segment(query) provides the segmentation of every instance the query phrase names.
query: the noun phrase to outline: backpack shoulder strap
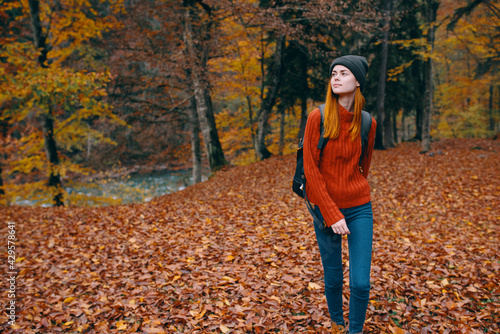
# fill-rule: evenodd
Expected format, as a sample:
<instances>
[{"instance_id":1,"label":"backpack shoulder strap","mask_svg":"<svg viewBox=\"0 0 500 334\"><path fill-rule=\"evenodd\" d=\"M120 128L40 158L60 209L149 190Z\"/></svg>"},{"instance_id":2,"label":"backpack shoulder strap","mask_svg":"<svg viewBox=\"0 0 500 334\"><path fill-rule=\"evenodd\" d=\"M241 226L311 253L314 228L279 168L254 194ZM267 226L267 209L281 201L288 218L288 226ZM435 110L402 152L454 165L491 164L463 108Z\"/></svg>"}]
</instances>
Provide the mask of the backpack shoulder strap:
<instances>
[{"instance_id":1,"label":"backpack shoulder strap","mask_svg":"<svg viewBox=\"0 0 500 334\"><path fill-rule=\"evenodd\" d=\"M322 150L325 146L328 141L328 138L324 138L324 120L325 116L324 112L325 104L321 104L318 108L319 108L321 115L321 132L319 141L317 147L318 149Z\"/></svg>"},{"instance_id":2,"label":"backpack shoulder strap","mask_svg":"<svg viewBox=\"0 0 500 334\"><path fill-rule=\"evenodd\" d=\"M367 145L369 132L371 128L372 123L372 119L371 115L367 112L363 110L361 116L362 116L361 125L361 138L362 150L359 162L360 167L364 157L366 154L365 153Z\"/></svg>"}]
</instances>

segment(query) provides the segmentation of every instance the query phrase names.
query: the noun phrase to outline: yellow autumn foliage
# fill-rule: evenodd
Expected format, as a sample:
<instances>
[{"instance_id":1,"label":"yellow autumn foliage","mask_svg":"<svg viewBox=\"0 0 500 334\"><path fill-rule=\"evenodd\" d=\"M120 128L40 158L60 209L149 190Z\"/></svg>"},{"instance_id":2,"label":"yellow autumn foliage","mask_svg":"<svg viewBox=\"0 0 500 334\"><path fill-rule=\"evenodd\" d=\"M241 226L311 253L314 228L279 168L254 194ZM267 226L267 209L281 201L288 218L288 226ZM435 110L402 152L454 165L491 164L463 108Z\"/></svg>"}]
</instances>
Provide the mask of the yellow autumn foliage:
<instances>
[{"instance_id":1,"label":"yellow autumn foliage","mask_svg":"<svg viewBox=\"0 0 500 334\"><path fill-rule=\"evenodd\" d=\"M94 122L109 122L125 125L113 112L111 106L104 101L106 94L106 86L110 79L109 71L92 58L93 52L89 43L91 39L101 38L103 32L119 25L111 15L98 14L93 7L105 3L92 4L86 1L63 0L55 4L48 2L40 2L40 18L43 34L46 38L46 62L39 65L38 58L42 50L37 50L32 42L15 35L3 37L0 49L0 74L0 106L4 106L0 115L0 122L16 126L22 135L19 139L12 137L6 139L1 149L9 157L4 167L11 179L25 174L25 182L17 182L16 186L7 181L5 187L7 202L14 198L43 200L50 191L42 180L55 170L63 179L79 175L86 175L91 171L75 163L66 156L68 152L85 149L88 141L114 143L111 139L92 126ZM58 150L60 165L50 167L44 151L44 138L40 121L44 117L52 118L54 123L54 136ZM23 0L17 3L0 3L0 12L13 16L18 23L29 25L30 21L29 4L27 0ZM112 11L121 9L123 1L115 1L111 6ZM83 66L68 66L74 62L73 58L83 58Z\"/></svg>"}]
</instances>

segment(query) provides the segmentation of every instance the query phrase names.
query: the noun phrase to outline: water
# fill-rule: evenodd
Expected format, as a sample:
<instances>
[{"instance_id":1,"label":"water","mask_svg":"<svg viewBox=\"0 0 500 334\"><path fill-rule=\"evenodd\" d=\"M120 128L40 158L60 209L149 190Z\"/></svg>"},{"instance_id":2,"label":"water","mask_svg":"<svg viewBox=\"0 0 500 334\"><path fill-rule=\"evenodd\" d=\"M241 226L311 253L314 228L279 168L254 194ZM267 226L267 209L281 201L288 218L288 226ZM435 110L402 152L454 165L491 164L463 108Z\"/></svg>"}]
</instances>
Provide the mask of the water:
<instances>
[{"instance_id":1,"label":"water","mask_svg":"<svg viewBox=\"0 0 500 334\"><path fill-rule=\"evenodd\" d=\"M101 180L101 181L83 184L73 187L65 187L70 205L87 206L103 206L115 204L137 203L150 202L153 198L185 189L188 186L193 184L192 169L186 169L184 170L174 171L156 172L149 174L137 174L122 178ZM35 200L26 200L18 199L14 204L28 206L34 205L43 206L51 206L50 198ZM202 169L202 181L206 181L210 172L210 169Z\"/></svg>"}]
</instances>

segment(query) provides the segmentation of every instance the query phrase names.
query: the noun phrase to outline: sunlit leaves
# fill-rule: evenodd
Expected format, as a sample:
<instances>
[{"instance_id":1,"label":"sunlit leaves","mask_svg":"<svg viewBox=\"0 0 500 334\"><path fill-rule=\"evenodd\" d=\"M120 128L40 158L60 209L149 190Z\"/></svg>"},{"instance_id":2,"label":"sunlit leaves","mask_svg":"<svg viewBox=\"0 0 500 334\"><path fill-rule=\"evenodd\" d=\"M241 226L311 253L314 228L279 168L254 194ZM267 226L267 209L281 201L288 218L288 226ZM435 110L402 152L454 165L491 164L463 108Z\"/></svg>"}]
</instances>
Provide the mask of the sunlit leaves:
<instances>
[{"instance_id":1,"label":"sunlit leaves","mask_svg":"<svg viewBox=\"0 0 500 334\"><path fill-rule=\"evenodd\" d=\"M495 86L498 81L498 72L493 70L494 66L493 60L499 52L492 45L497 45L499 36L493 29L500 24L499 17L489 10L487 5L479 5L472 13L461 18L451 31L444 28L437 31L437 37L440 41L436 46L436 52L441 54L441 64L438 68L439 83L436 88L437 125L433 135L438 136L468 137L477 136L487 136L492 134L489 124L491 118L494 122L498 122L499 115L491 109L489 99L494 98L489 86ZM453 1L444 1L440 13L443 18L443 23L447 24L458 5ZM461 3L465 6L466 2Z\"/></svg>"}]
</instances>

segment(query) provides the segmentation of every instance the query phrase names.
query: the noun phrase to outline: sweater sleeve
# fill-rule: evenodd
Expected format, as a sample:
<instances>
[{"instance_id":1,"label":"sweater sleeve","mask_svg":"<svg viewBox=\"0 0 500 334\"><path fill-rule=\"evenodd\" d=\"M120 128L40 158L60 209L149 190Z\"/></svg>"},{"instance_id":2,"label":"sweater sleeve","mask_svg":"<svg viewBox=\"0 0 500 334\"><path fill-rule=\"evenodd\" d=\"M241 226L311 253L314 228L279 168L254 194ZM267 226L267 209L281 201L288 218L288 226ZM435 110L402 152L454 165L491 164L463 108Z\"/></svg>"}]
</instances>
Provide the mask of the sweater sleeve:
<instances>
[{"instance_id":1,"label":"sweater sleeve","mask_svg":"<svg viewBox=\"0 0 500 334\"><path fill-rule=\"evenodd\" d=\"M337 205L330 196L327 189L325 180L319 169L319 165L321 150L316 147L320 138L321 116L319 109L315 109L308 117L304 137L303 153L304 169L306 180L306 193L309 201L318 206L325 221L327 226L331 226L340 220L344 218Z\"/></svg>"},{"instance_id":2,"label":"sweater sleeve","mask_svg":"<svg viewBox=\"0 0 500 334\"><path fill-rule=\"evenodd\" d=\"M372 118L372 122L368 137L367 150L366 155L363 160L361 164L361 166L363 171L363 175L366 179L368 176L369 170L371 162L372 154L374 149L374 145L376 130L377 124L374 118Z\"/></svg>"}]
</instances>

